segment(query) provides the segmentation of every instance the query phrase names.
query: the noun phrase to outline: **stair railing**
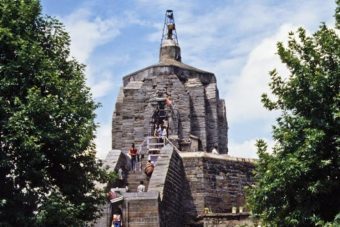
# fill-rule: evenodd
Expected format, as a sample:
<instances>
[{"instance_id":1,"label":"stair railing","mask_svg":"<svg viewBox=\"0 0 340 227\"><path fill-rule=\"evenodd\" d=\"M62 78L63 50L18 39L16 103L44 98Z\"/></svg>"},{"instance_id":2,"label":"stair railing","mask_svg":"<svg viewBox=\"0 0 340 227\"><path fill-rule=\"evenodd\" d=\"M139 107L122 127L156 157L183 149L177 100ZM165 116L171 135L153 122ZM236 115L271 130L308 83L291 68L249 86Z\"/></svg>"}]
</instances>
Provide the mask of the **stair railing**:
<instances>
[{"instance_id":1,"label":"stair railing","mask_svg":"<svg viewBox=\"0 0 340 227\"><path fill-rule=\"evenodd\" d=\"M148 137L145 137L145 138L141 144L139 146L139 150L138 155L140 155L139 160L136 164L136 170L138 171L142 171L142 160L141 156L144 156L145 159L145 157L148 153Z\"/></svg>"},{"instance_id":2,"label":"stair railing","mask_svg":"<svg viewBox=\"0 0 340 227\"><path fill-rule=\"evenodd\" d=\"M139 146L139 154L147 154L148 144L148 137L145 137L145 138L141 144Z\"/></svg>"},{"instance_id":3,"label":"stair railing","mask_svg":"<svg viewBox=\"0 0 340 227\"><path fill-rule=\"evenodd\" d=\"M148 155L150 149L155 149L159 148L159 150L165 146L166 144L170 144L176 151L176 152L181 153L181 151L166 137L163 138L163 142L159 143L153 143L152 139L153 140L159 139L159 137L149 136L147 136L139 146L139 154L144 155Z\"/></svg>"},{"instance_id":4,"label":"stair railing","mask_svg":"<svg viewBox=\"0 0 340 227\"><path fill-rule=\"evenodd\" d=\"M172 146L176 151L176 152L181 153L181 152L170 140L166 137L165 136L165 141L164 141L166 145L166 142Z\"/></svg>"}]
</instances>

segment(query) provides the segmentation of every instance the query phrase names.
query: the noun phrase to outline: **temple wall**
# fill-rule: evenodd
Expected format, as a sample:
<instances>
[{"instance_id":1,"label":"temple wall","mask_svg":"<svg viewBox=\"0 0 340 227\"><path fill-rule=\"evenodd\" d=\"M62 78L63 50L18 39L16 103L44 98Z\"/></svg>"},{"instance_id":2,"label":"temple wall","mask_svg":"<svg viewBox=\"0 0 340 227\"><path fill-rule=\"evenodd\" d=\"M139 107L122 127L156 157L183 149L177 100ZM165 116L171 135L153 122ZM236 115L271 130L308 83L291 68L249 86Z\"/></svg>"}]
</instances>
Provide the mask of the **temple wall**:
<instances>
[{"instance_id":1,"label":"temple wall","mask_svg":"<svg viewBox=\"0 0 340 227\"><path fill-rule=\"evenodd\" d=\"M149 135L153 135L153 130L150 121L155 108L150 102L153 98L157 97L157 93L162 93L163 97L168 97L172 100L173 106L167 107L170 119L168 133L172 135L178 136L179 142L183 141L185 142L190 141L190 135L196 136L200 139L201 150L210 152L214 145L218 145L220 153L227 153L227 124L225 114L225 108L218 96L218 90L216 84L216 79L213 74L188 67L182 68L175 66L152 66L129 75L123 78L123 86L117 99L116 108L113 115L112 126L112 148L127 151L132 143L138 144L142 143L145 137Z\"/></svg>"},{"instance_id":2,"label":"temple wall","mask_svg":"<svg viewBox=\"0 0 340 227\"><path fill-rule=\"evenodd\" d=\"M218 150L220 154L227 154L228 152L228 124L226 114L226 110L225 101L223 100L218 100L217 104L217 108L218 126Z\"/></svg>"},{"instance_id":3,"label":"temple wall","mask_svg":"<svg viewBox=\"0 0 340 227\"><path fill-rule=\"evenodd\" d=\"M201 141L203 150L206 150L207 146L207 142L206 121L205 122L206 115L206 111L205 94L204 87L202 83L199 79L200 78L189 78L185 84L187 90L188 90L190 97L190 108L189 115L190 113L191 130L191 134L198 137Z\"/></svg>"},{"instance_id":4,"label":"temple wall","mask_svg":"<svg viewBox=\"0 0 340 227\"><path fill-rule=\"evenodd\" d=\"M159 193L154 191L149 192L135 193L124 193L123 210L123 226L128 227L160 227L161 225L160 221L159 208Z\"/></svg>"},{"instance_id":5,"label":"temple wall","mask_svg":"<svg viewBox=\"0 0 340 227\"><path fill-rule=\"evenodd\" d=\"M206 123L207 141L207 146L206 151L211 151L214 146L218 146L219 144L219 136L218 115L217 111L218 105L217 106L218 98L218 92L217 88L216 83L210 83L205 87L206 113L205 119ZM228 145L224 143L223 146L219 145L222 147ZM222 151L222 149L218 149L220 150Z\"/></svg>"},{"instance_id":6,"label":"temple wall","mask_svg":"<svg viewBox=\"0 0 340 227\"><path fill-rule=\"evenodd\" d=\"M180 227L183 223L183 217L184 217L182 201L183 197L183 183L185 178L184 173L183 166L181 158L177 152L173 150L171 157L165 185L164 184L163 197L161 203L161 211L162 223L167 223L167 226L176 226Z\"/></svg>"},{"instance_id":7,"label":"temple wall","mask_svg":"<svg viewBox=\"0 0 340 227\"><path fill-rule=\"evenodd\" d=\"M203 226L215 226L211 224L221 223L230 225L236 223L240 224L248 222L249 213L246 212L244 199L245 195L244 188L254 183L252 172L254 168L254 160L250 159L238 158L222 155L218 155L202 152L184 152L178 153L171 149L167 148L163 150L154 172L151 178L148 190L160 192L160 211L161 223L172 223L168 226L193 226L201 223ZM206 215L204 212L205 208L209 208L212 214ZM237 207L237 214L232 214L232 207ZM240 207L243 207L243 213L239 214ZM242 219L244 221L238 222Z\"/></svg>"},{"instance_id":8,"label":"temple wall","mask_svg":"<svg viewBox=\"0 0 340 227\"><path fill-rule=\"evenodd\" d=\"M231 213L233 207L245 207L245 195L244 188L254 183L252 172L254 168L254 161L250 159L236 158L230 157L230 156L218 155L202 152L182 152L181 155L183 162L186 179L188 185L188 189L183 200L183 204L185 212L185 217L188 222L199 215L204 214L204 208L209 208L214 213Z\"/></svg>"},{"instance_id":9,"label":"temple wall","mask_svg":"<svg viewBox=\"0 0 340 227\"><path fill-rule=\"evenodd\" d=\"M228 124L226 114L226 106L224 100L220 99L215 75L182 63L177 38L170 33L175 29L174 20L164 28L168 29L166 38L162 38L159 63L137 71L128 75L123 78L123 84L118 95L112 119L112 149L120 150L124 153L111 152L104 164L108 164L112 171L120 166L128 177L129 186L135 184L138 177L145 177L142 172L129 174L127 152L133 142L138 149L148 150L155 158L156 164L151 177L147 178L147 192L136 193L132 192L123 193L124 200L119 205L122 209L123 214L124 226L156 227L165 226L178 227L231 226L248 224L252 223L247 212L242 212L245 204L245 195L244 188L254 183L252 172L254 168L254 160L231 157L227 155L228 151ZM169 142L166 146L158 144L161 140L147 137L154 135L155 128L162 124L166 129ZM103 206L104 217L100 221L104 226L110 215ZM209 153L215 145L218 149L219 155ZM236 208L240 209L239 213L232 212ZM167 13L173 12L169 9Z\"/></svg>"}]
</instances>

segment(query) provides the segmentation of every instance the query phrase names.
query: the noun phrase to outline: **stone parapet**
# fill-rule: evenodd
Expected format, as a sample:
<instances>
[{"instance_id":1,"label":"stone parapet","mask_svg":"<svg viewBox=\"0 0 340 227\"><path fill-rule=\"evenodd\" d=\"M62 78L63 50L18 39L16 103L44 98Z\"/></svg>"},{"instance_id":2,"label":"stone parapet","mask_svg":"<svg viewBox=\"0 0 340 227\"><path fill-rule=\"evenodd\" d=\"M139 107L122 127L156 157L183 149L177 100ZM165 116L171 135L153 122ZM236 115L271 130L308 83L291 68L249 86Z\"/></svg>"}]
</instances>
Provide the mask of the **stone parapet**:
<instances>
[{"instance_id":1,"label":"stone parapet","mask_svg":"<svg viewBox=\"0 0 340 227\"><path fill-rule=\"evenodd\" d=\"M206 214L198 216L197 221L199 223L203 226L206 227L229 227L242 226L253 227L257 226L255 221L251 218L250 219L250 215L247 211L242 213L216 213Z\"/></svg>"},{"instance_id":2,"label":"stone parapet","mask_svg":"<svg viewBox=\"0 0 340 227\"><path fill-rule=\"evenodd\" d=\"M126 154L123 153L119 150L112 150L110 151L109 151L106 157L103 161L103 165L102 167L108 171L118 171L119 168L122 168L124 173L126 174L129 168L129 159ZM94 227L98 227L109 226L109 225L111 218L111 208L110 203L105 203L107 204L102 205L100 210L101 214L101 215L98 219L94 221L93 225ZM108 185L97 182L95 182L96 186L96 188L103 189Z\"/></svg>"},{"instance_id":3,"label":"stone parapet","mask_svg":"<svg viewBox=\"0 0 340 227\"><path fill-rule=\"evenodd\" d=\"M254 183L252 171L253 171L256 160L243 158L233 157L226 155L219 155L203 152L182 152L180 155L182 159L186 176L186 181L188 185L188 189L183 200L183 204L185 212L185 218L187 223L193 222L197 216L202 215L206 209L210 210L213 213L231 213L233 207L245 207L245 195L244 188Z\"/></svg>"},{"instance_id":4,"label":"stone parapet","mask_svg":"<svg viewBox=\"0 0 340 227\"><path fill-rule=\"evenodd\" d=\"M169 226L178 227L182 226L183 222L183 209L182 202L184 190L184 185L185 179L183 166L181 158L171 145L166 145L162 150L150 181L148 191L159 191L161 201L160 205L161 211L161 220L162 226Z\"/></svg>"},{"instance_id":5,"label":"stone parapet","mask_svg":"<svg viewBox=\"0 0 340 227\"><path fill-rule=\"evenodd\" d=\"M101 216L97 219L91 223L90 222L90 226L97 227L109 227L111 222L111 204L108 202L105 203L105 204L101 206L100 210Z\"/></svg>"},{"instance_id":6,"label":"stone parapet","mask_svg":"<svg viewBox=\"0 0 340 227\"><path fill-rule=\"evenodd\" d=\"M159 193L154 191L149 192L135 193L123 193L124 198L123 207L123 226L128 227L160 227L159 204Z\"/></svg>"},{"instance_id":7,"label":"stone parapet","mask_svg":"<svg viewBox=\"0 0 340 227\"><path fill-rule=\"evenodd\" d=\"M120 151L122 150L113 150L109 151L106 157L103 161L103 167L109 171L118 171L119 168L121 168L125 170L128 170L129 168L129 157L124 153Z\"/></svg>"},{"instance_id":8,"label":"stone parapet","mask_svg":"<svg viewBox=\"0 0 340 227\"><path fill-rule=\"evenodd\" d=\"M257 159L247 158L237 157L224 154L214 154L201 151L202 152L181 152L180 154L181 158L185 159L186 158L211 158L216 159L229 161L246 162L254 164L256 163Z\"/></svg>"}]
</instances>

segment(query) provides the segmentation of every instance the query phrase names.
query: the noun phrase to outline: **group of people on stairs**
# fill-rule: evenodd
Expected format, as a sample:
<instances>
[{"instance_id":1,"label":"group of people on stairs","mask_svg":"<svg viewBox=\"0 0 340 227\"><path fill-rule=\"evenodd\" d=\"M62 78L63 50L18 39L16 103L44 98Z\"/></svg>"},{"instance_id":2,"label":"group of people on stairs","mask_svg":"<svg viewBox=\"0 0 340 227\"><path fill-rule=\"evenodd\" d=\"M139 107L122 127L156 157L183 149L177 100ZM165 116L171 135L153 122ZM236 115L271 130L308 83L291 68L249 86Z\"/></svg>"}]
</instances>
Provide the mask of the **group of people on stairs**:
<instances>
[{"instance_id":1,"label":"group of people on stairs","mask_svg":"<svg viewBox=\"0 0 340 227\"><path fill-rule=\"evenodd\" d=\"M157 138L157 142L159 143L163 143L165 139L166 136L167 138L167 127L161 124L160 124L157 126L156 124L154 134L153 136Z\"/></svg>"},{"instance_id":2,"label":"group of people on stairs","mask_svg":"<svg viewBox=\"0 0 340 227\"><path fill-rule=\"evenodd\" d=\"M142 160L144 159L144 155L139 155L138 151L135 147L134 143L132 143L131 147L128 152L131 158L130 160L131 162L131 171L135 172L137 169L141 168L141 166L137 168L137 163L139 163L141 165ZM149 159L144 169L145 174L149 177L150 177L152 173L155 166L155 163Z\"/></svg>"}]
</instances>

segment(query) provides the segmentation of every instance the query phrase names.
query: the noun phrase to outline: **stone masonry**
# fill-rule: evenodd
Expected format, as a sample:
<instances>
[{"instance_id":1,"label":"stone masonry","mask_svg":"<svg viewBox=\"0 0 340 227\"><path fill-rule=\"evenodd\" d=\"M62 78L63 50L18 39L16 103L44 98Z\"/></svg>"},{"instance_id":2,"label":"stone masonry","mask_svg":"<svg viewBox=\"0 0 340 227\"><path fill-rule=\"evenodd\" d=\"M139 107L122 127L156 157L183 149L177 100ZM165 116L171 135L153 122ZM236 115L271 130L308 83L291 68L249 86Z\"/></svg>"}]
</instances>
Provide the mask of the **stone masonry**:
<instances>
[{"instance_id":1,"label":"stone masonry","mask_svg":"<svg viewBox=\"0 0 340 227\"><path fill-rule=\"evenodd\" d=\"M225 154L228 152L227 143L227 130L228 130L224 100L220 99L216 83L216 79L214 74L183 64L180 60L180 47L167 42L161 46L160 55L160 62L156 64L137 71L124 77L123 80L123 85L118 96L112 122L112 148L127 151L132 142L138 144L142 142L146 136L153 134L152 119L155 109L154 101L158 98L166 98L172 101L172 105L165 107L168 114L168 136L176 139L173 142L181 147L182 143L190 142L190 135L197 137L200 143L199 150L204 151L211 151L214 146L218 146L219 153Z\"/></svg>"},{"instance_id":2,"label":"stone masonry","mask_svg":"<svg viewBox=\"0 0 340 227\"><path fill-rule=\"evenodd\" d=\"M228 156L228 127L225 102L220 98L215 75L210 72L204 71L182 63L181 51L178 43L172 11L167 9L159 57L159 63L134 72L124 77L117 99L112 119L112 149L103 163L116 172L121 167L128 180L129 185L136 187L129 181L140 174L140 180L144 178L143 166L138 171L129 169L130 158L126 153L133 142L145 158L155 158L156 162L152 175L147 177L147 192L136 192L135 188L123 193L123 201L109 203L103 207L103 216L95 222L94 227L105 226L112 218L113 207L118 206L122 212L123 226L185 227L236 226L245 225L254 226L253 220L249 219L249 213L245 208L245 195L244 188L254 183L252 172L255 160ZM164 140L159 137L155 137L155 129L160 125L167 131ZM162 146L154 150L149 147L156 142L158 147L160 141ZM212 154L210 150L217 145L219 154Z\"/></svg>"},{"instance_id":3,"label":"stone masonry","mask_svg":"<svg viewBox=\"0 0 340 227\"><path fill-rule=\"evenodd\" d=\"M150 179L147 193L124 193L123 212L124 224L131 227L136 226L175 226L179 227L184 226L217 226L216 223L223 223L219 226L235 226L239 224L247 223L251 226L248 219L249 215L245 207L245 201L244 188L254 183L252 175L255 160L251 159L238 158L225 155L217 155L204 152L179 152L171 146L167 145L162 149L157 162L157 165ZM108 160L117 157L112 168L116 169L124 166L126 162L122 159L128 159L122 151L120 155L115 151L111 151L108 156ZM108 222L110 214L104 206L104 216L96 221L96 227L105 226L102 224ZM237 213L232 213L233 207L237 209ZM209 209L209 214L205 213L205 209ZM145 214L148 210L149 215ZM240 211L242 206L243 212Z\"/></svg>"},{"instance_id":4,"label":"stone masonry","mask_svg":"<svg viewBox=\"0 0 340 227\"><path fill-rule=\"evenodd\" d=\"M238 158L222 155L217 155L204 152L185 152L181 153L186 177L186 183L188 187L187 193L184 197L183 204L187 221L203 214L206 207L213 213L232 213L232 207L240 208L245 206L245 195L244 188L254 183L252 174L255 160L251 159Z\"/></svg>"}]
</instances>

